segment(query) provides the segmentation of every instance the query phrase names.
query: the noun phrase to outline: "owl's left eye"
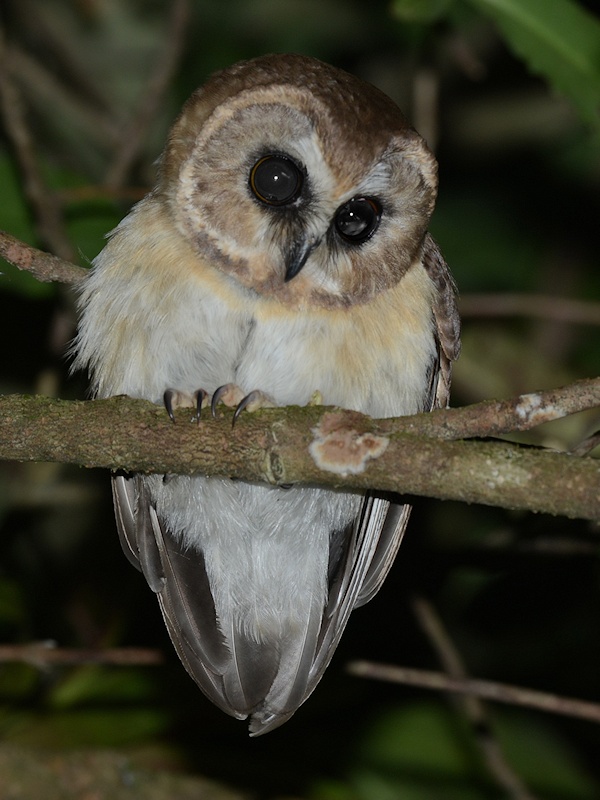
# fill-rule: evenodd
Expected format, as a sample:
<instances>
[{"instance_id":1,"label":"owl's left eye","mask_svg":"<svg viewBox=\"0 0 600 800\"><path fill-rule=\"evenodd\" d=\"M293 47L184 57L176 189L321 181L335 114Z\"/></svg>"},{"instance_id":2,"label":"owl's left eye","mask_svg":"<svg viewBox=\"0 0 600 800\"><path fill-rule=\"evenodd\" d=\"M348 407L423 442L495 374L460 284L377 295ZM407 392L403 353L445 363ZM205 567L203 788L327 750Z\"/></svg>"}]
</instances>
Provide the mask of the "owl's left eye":
<instances>
[{"instance_id":1,"label":"owl's left eye","mask_svg":"<svg viewBox=\"0 0 600 800\"><path fill-rule=\"evenodd\" d=\"M337 233L345 240L350 243L359 244L370 238L377 228L380 222L382 210L378 201L370 197L354 197L341 206L337 211L334 218L334 223Z\"/></svg>"},{"instance_id":2,"label":"owl's left eye","mask_svg":"<svg viewBox=\"0 0 600 800\"><path fill-rule=\"evenodd\" d=\"M303 182L303 173L293 160L286 156L273 154L264 156L255 163L251 170L249 180L250 189L258 200L268 205L275 206L282 206L291 203L299 196Z\"/></svg>"}]
</instances>

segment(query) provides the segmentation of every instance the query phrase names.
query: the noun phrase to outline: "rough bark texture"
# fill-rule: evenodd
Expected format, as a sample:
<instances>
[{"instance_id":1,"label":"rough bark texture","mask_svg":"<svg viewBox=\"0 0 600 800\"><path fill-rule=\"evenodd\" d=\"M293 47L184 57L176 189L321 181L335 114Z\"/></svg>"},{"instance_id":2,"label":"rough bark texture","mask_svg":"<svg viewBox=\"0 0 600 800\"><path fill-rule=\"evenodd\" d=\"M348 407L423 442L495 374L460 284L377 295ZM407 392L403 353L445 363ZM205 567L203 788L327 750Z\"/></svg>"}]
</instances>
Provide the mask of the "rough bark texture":
<instances>
[{"instance_id":1,"label":"rough bark texture","mask_svg":"<svg viewBox=\"0 0 600 800\"><path fill-rule=\"evenodd\" d=\"M191 420L191 412L179 411L174 425L163 409L149 403L122 397L82 402L16 395L0 397L0 459L22 461L50 461L143 472L220 475L272 483L310 483L349 488L370 488L590 519L600 519L600 461L501 441L453 440L464 423L465 409L449 410L391 420L373 420L359 413L316 406L269 409L243 414L232 429L232 410L220 410L215 420L207 412L199 424ZM548 418L541 395L527 395L502 404L487 403L466 408L468 418L479 419L481 410L490 409L494 421L499 415L498 407L513 405L517 417L534 424L536 414ZM587 406L596 404L597 380Z\"/></svg>"},{"instance_id":2,"label":"rough bark texture","mask_svg":"<svg viewBox=\"0 0 600 800\"><path fill-rule=\"evenodd\" d=\"M57 282L69 284L74 284L83 279L87 272L85 268L80 267L51 254L46 253L28 245L7 233L0 230L0 255L19 269L27 271L34 275L40 282Z\"/></svg>"}]
</instances>

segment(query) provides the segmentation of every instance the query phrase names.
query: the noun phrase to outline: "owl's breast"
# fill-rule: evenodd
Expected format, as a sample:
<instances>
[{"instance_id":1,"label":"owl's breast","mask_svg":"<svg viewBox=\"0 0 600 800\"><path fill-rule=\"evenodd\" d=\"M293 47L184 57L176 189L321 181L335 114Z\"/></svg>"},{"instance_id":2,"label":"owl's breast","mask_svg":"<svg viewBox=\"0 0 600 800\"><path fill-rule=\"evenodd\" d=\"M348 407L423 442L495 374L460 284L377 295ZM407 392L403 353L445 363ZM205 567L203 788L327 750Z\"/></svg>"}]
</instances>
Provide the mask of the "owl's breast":
<instances>
[{"instance_id":1,"label":"owl's breast","mask_svg":"<svg viewBox=\"0 0 600 800\"><path fill-rule=\"evenodd\" d=\"M425 270L419 264L412 267L396 287L380 294L369 303L334 309L321 308L292 312L274 303L259 303L255 308L252 327L242 349L234 380L245 390L261 389L272 395L279 405L306 404L315 391L320 391L324 404L337 405L380 417L414 413L423 409L426 402L432 366L438 357L432 312L434 288Z\"/></svg>"}]
</instances>

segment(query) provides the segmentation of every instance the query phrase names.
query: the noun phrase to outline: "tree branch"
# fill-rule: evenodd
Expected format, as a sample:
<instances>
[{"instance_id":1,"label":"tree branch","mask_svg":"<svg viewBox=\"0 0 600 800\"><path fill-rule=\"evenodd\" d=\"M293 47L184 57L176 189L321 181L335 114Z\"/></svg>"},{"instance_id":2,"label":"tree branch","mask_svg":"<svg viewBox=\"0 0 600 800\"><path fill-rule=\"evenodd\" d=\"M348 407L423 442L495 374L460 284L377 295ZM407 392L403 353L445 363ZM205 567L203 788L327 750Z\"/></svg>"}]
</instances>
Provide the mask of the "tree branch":
<instances>
[{"instance_id":1,"label":"tree branch","mask_svg":"<svg viewBox=\"0 0 600 800\"><path fill-rule=\"evenodd\" d=\"M517 686L480 679L470 678L455 678L444 673L392 665L381 664L365 661L355 661L348 664L348 672L355 676L446 692L460 693L491 701L515 705L587 720L600 723L600 704Z\"/></svg>"},{"instance_id":2,"label":"tree branch","mask_svg":"<svg viewBox=\"0 0 600 800\"><path fill-rule=\"evenodd\" d=\"M54 642L35 642L24 644L0 645L0 663L17 663L21 662L30 664L41 669L45 669L51 666L71 666L85 664L97 664L117 666L146 665L155 665L162 664L164 660L163 655L159 650L147 648L131 647L97 648L89 649L57 647Z\"/></svg>"},{"instance_id":3,"label":"tree branch","mask_svg":"<svg viewBox=\"0 0 600 800\"><path fill-rule=\"evenodd\" d=\"M352 489L370 488L590 519L600 519L600 463L596 460L499 441L448 441L466 420L487 415L490 403L394 419L376 420L355 412L316 406L269 409L243 415L232 429L232 411L219 411L218 419L204 418L198 423L190 422L191 412L176 412L177 425L172 423L163 409L148 402L121 397L86 402L11 395L0 397L0 460L51 461L141 472L220 475L275 484L307 483ZM569 387L554 392L526 395L498 405L503 408L513 407L517 419L532 425L536 414L523 415L522 408L547 409L544 397L564 397L566 408L580 410L583 404L567 401L578 392ZM588 404L597 405L598 381L583 382Z\"/></svg>"},{"instance_id":4,"label":"tree branch","mask_svg":"<svg viewBox=\"0 0 600 800\"><path fill-rule=\"evenodd\" d=\"M487 294L471 293L463 295L459 300L459 309L462 317L490 318L507 317L523 317L594 326L600 325L600 303L559 296L555 296L513 292L509 293L491 293Z\"/></svg>"},{"instance_id":5,"label":"tree branch","mask_svg":"<svg viewBox=\"0 0 600 800\"><path fill-rule=\"evenodd\" d=\"M83 279L86 274L87 270L61 258L45 252L26 244L20 240L4 231L0 231L0 256L18 268L29 272L38 280L42 282L56 282L73 284Z\"/></svg>"}]
</instances>

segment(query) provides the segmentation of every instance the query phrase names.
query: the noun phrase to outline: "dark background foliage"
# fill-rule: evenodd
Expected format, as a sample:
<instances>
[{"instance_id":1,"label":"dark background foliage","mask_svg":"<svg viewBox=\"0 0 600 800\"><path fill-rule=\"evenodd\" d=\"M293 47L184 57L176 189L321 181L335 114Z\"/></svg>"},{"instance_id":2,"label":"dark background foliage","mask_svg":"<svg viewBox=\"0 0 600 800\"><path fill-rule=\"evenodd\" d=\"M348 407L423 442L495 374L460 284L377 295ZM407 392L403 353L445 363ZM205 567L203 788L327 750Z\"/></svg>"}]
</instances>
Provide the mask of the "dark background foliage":
<instances>
[{"instance_id":1,"label":"dark background foliage","mask_svg":"<svg viewBox=\"0 0 600 800\"><path fill-rule=\"evenodd\" d=\"M5 111L0 143L0 227L26 241L87 265L102 247L102 239L150 185L167 129L185 98L215 69L272 50L311 54L370 80L392 95L435 150L440 163L440 197L431 228L461 287L465 346L456 370L453 405L555 386L598 373L599 274L597 268L599 193L600 26L592 2L452 0L242 0L182 2L119 0L4 0L3 69L10 71L14 94ZM444 623L470 674L592 700L598 697L600 661L598 527L589 523L419 499L399 559L378 598L354 614L334 661L314 695L282 730L249 741L244 726L213 708L194 686L173 654L153 596L119 551L106 474L50 464L2 464L0 470L0 641L10 646L51 639L60 647L144 646L163 650L166 663L161 667L0 663L0 735L5 744L47 748L116 747L151 766L202 773L263 797L299 795L316 798L493 798L507 796L460 708L441 695L350 677L344 665L356 658L434 669L440 666L434 647L414 612L415 597L425 598ZM69 376L65 350L76 326L71 290L42 284L5 264L0 279L0 334L3 351L0 390L83 398L86 376ZM517 785L511 796L576 799L600 797L600 729L591 723L496 705L489 709L489 727ZM599 416L591 412L535 432L527 441L566 450L593 431ZM14 126L20 119L30 140L29 163L23 136Z\"/></svg>"}]
</instances>

